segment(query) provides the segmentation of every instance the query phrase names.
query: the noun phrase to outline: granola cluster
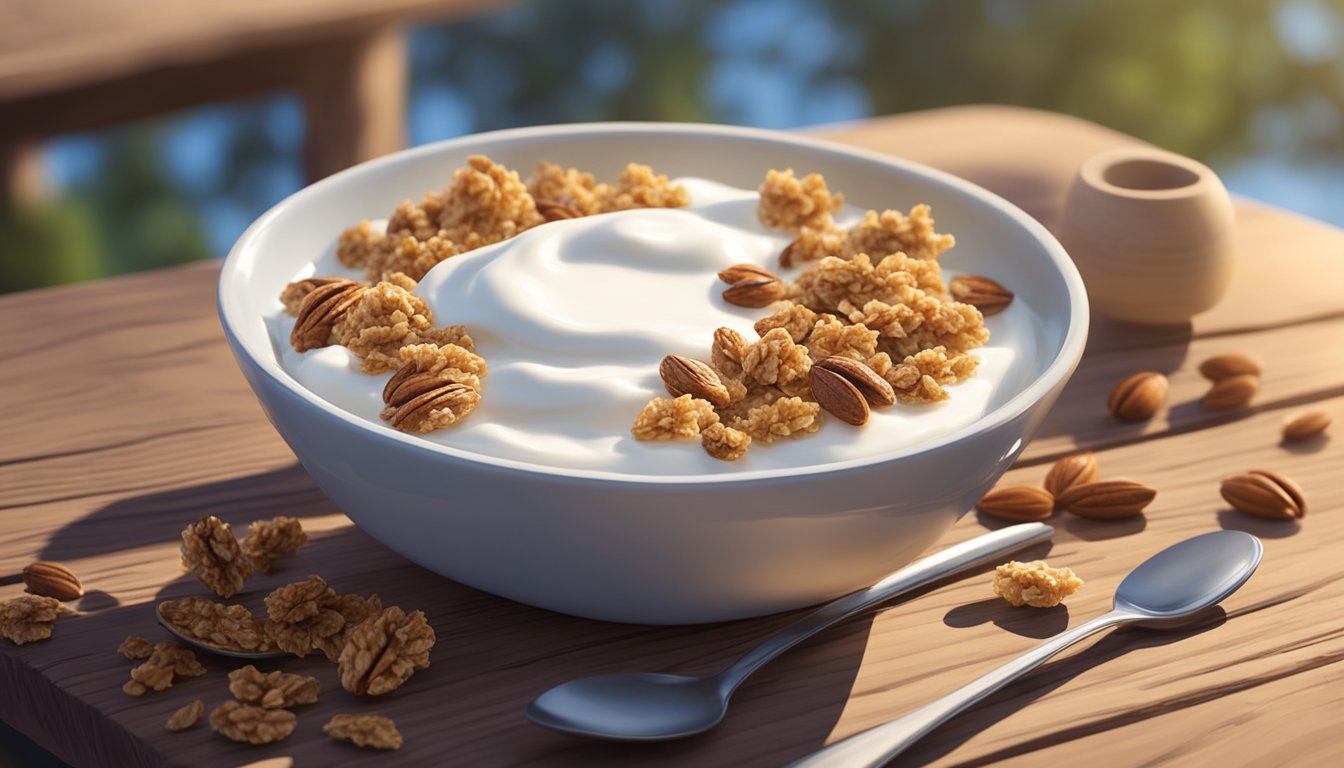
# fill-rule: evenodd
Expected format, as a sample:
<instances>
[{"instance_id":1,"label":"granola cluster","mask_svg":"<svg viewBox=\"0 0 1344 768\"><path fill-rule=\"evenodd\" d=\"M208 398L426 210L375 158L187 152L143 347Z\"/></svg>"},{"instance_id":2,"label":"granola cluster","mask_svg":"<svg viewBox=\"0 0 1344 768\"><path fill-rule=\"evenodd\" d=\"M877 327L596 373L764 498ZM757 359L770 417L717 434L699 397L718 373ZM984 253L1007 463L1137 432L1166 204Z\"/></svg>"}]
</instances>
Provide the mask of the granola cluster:
<instances>
[{"instance_id":1,"label":"granola cluster","mask_svg":"<svg viewBox=\"0 0 1344 768\"><path fill-rule=\"evenodd\" d=\"M122 690L130 696L141 696L151 690L160 691L170 688L176 678L198 677L205 674L206 670L196 658L193 652L171 641L164 640L154 645L151 653L145 661L131 670L131 679L124 684Z\"/></svg>"},{"instance_id":2,"label":"granola cluster","mask_svg":"<svg viewBox=\"0 0 1344 768\"><path fill-rule=\"evenodd\" d=\"M0 602L0 636L17 645L49 639L52 634L54 622L58 617L75 613L55 598L35 595L21 595L16 597Z\"/></svg>"},{"instance_id":3,"label":"granola cluster","mask_svg":"<svg viewBox=\"0 0 1344 768\"><path fill-rule=\"evenodd\" d=\"M1012 605L1048 608L1056 606L1083 586L1084 582L1068 568L1053 568L1042 560L1027 562L1012 561L997 567L992 585L994 593Z\"/></svg>"},{"instance_id":4,"label":"granola cluster","mask_svg":"<svg viewBox=\"0 0 1344 768\"><path fill-rule=\"evenodd\" d=\"M405 201L392 214L383 233L376 232L367 220L343 232L336 252L341 263L365 270L371 280L382 280L396 271L419 281L433 266L447 258L513 237L549 220L643 207L683 207L690 203L684 188L670 184L666 176L657 175L647 166L630 163L614 184L597 183L592 174L541 162L524 184L517 173L480 155L470 157L467 166L456 171L449 186L441 192L426 194L419 204ZM555 215L556 208L564 209L563 215Z\"/></svg>"},{"instance_id":5,"label":"granola cluster","mask_svg":"<svg viewBox=\"0 0 1344 768\"><path fill-rule=\"evenodd\" d=\"M310 575L306 580L281 587L264 598L268 617L264 625L265 633L279 650L302 657L319 650L329 659L336 662L353 628L383 610L379 596L338 595L320 576Z\"/></svg>"},{"instance_id":6,"label":"granola cluster","mask_svg":"<svg viewBox=\"0 0 1344 768\"><path fill-rule=\"evenodd\" d=\"M709 353L710 365L718 381L700 382L701 392L688 392L660 372L676 400L657 397L638 414L631 432L639 440L688 440L698 436L709 455L730 461L742 458L751 444L810 434L821 428L823 409L856 426L866 421L869 406L928 403L948 399L947 386L972 376L979 361L967 353L989 341L982 314L975 306L953 300L936 258L954 244L954 237L936 232L929 206L917 205L908 215L897 211L869 211L854 227L838 228L832 216L843 204L818 173L798 178L791 170L770 171L760 187L759 219L766 227L797 235L781 256L782 263L813 262L789 283L756 265L744 264L721 271L718 278L731 285L723 294L728 302L749 307L768 306L769 313L753 325L759 338L753 341L726 327L715 331ZM814 391L812 364L837 359L853 362L828 366L839 372L822 383L849 376L856 380L831 385L828 392ZM727 405L715 402L709 387L729 393ZM683 358L682 370L704 364Z\"/></svg>"}]
</instances>

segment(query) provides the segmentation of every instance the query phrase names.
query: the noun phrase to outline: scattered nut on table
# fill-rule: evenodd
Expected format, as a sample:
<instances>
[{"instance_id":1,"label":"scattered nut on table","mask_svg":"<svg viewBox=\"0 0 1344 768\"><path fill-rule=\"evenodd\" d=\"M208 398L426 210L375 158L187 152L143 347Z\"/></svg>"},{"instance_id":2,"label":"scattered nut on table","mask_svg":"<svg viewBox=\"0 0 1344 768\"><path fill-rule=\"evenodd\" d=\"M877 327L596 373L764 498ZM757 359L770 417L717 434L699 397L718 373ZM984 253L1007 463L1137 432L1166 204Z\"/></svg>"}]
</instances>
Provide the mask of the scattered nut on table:
<instances>
[{"instance_id":1,"label":"scattered nut on table","mask_svg":"<svg viewBox=\"0 0 1344 768\"><path fill-rule=\"evenodd\" d=\"M293 713L283 709L267 709L230 700L225 702L210 713L210 726L218 733L234 741L253 744L264 744L282 740L292 733L296 724L296 718Z\"/></svg>"},{"instance_id":2,"label":"scattered nut on table","mask_svg":"<svg viewBox=\"0 0 1344 768\"><path fill-rule=\"evenodd\" d=\"M45 561L38 561L23 567L22 578L31 594L49 597L62 601L74 600L83 596L84 592L81 581L71 569L60 563Z\"/></svg>"},{"instance_id":3,"label":"scattered nut on table","mask_svg":"<svg viewBox=\"0 0 1344 768\"><path fill-rule=\"evenodd\" d=\"M1168 378L1159 372L1146 371L1133 374L1122 381L1114 388L1108 399L1107 408L1113 417L1123 421L1134 422L1144 421L1152 418L1165 402L1169 388Z\"/></svg>"},{"instance_id":4,"label":"scattered nut on table","mask_svg":"<svg viewBox=\"0 0 1344 768\"><path fill-rule=\"evenodd\" d=\"M400 748L404 742L392 719L376 715L364 714L336 714L323 727L323 731L334 739L349 741L358 746L395 750Z\"/></svg>"},{"instance_id":5,"label":"scattered nut on table","mask_svg":"<svg viewBox=\"0 0 1344 768\"><path fill-rule=\"evenodd\" d=\"M1056 507L1062 506L1058 503L1058 498L1073 487L1097 481L1099 477L1099 465L1095 454L1088 450L1063 457L1054 463L1044 479L1044 488L1055 497Z\"/></svg>"},{"instance_id":6,"label":"scattered nut on table","mask_svg":"<svg viewBox=\"0 0 1344 768\"><path fill-rule=\"evenodd\" d=\"M1111 520L1137 516L1153 501L1158 491L1133 480L1116 479L1083 484L1072 487L1058 498L1060 506L1072 515L1097 520Z\"/></svg>"},{"instance_id":7,"label":"scattered nut on table","mask_svg":"<svg viewBox=\"0 0 1344 768\"><path fill-rule=\"evenodd\" d=\"M1023 563L1015 560L997 567L992 586L995 593L1013 606L1026 606L1042 608L1054 607L1083 586L1084 582L1069 568L1055 568L1040 560Z\"/></svg>"},{"instance_id":8,"label":"scattered nut on table","mask_svg":"<svg viewBox=\"0 0 1344 768\"><path fill-rule=\"evenodd\" d=\"M1285 418L1282 430L1282 436L1285 441L1297 441L1309 439L1321 434L1328 428L1332 421L1331 415L1325 411L1315 410L1291 414Z\"/></svg>"},{"instance_id":9,"label":"scattered nut on table","mask_svg":"<svg viewBox=\"0 0 1344 768\"><path fill-rule=\"evenodd\" d=\"M0 602L0 636L16 645L45 640L52 636L54 623L58 618L75 613L55 598L37 595L21 595L16 597Z\"/></svg>"},{"instance_id":10,"label":"scattered nut on table","mask_svg":"<svg viewBox=\"0 0 1344 768\"><path fill-rule=\"evenodd\" d=\"M200 699L196 699L175 711L168 719L165 724L166 731L177 732L191 728L201 721L204 710L204 702Z\"/></svg>"},{"instance_id":11,"label":"scattered nut on table","mask_svg":"<svg viewBox=\"0 0 1344 768\"><path fill-rule=\"evenodd\" d=\"M1206 378L1216 382L1238 375L1251 375L1257 377L1261 375L1261 366L1258 361L1248 355L1240 353L1228 353L1214 356L1206 359L1199 365L1199 372Z\"/></svg>"},{"instance_id":12,"label":"scattered nut on table","mask_svg":"<svg viewBox=\"0 0 1344 768\"><path fill-rule=\"evenodd\" d=\"M1221 496L1235 508L1250 515L1275 520L1288 520L1304 518L1307 512L1307 504L1301 488L1284 474L1269 470L1254 470L1223 480L1220 489Z\"/></svg>"},{"instance_id":13,"label":"scattered nut on table","mask_svg":"<svg viewBox=\"0 0 1344 768\"><path fill-rule=\"evenodd\" d=\"M1055 505L1055 498L1049 491L1030 486L1010 486L994 489L979 500L977 508L985 514L996 518L1014 522L1042 521L1050 517Z\"/></svg>"}]
</instances>

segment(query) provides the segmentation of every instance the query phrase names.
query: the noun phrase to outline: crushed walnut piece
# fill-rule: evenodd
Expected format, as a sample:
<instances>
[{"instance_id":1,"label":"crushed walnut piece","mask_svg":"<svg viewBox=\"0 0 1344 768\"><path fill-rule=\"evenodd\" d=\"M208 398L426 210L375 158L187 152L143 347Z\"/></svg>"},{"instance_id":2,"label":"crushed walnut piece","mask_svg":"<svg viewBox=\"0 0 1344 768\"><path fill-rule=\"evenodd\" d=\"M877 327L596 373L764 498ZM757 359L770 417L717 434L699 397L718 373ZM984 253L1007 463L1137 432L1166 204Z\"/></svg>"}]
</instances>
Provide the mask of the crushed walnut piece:
<instances>
[{"instance_id":1,"label":"crushed walnut piece","mask_svg":"<svg viewBox=\"0 0 1344 768\"><path fill-rule=\"evenodd\" d=\"M286 516L278 516L269 520L255 521L249 525L249 533L241 542L241 547L259 571L268 572L276 559L295 553L309 539L298 518Z\"/></svg>"},{"instance_id":2,"label":"crushed walnut piece","mask_svg":"<svg viewBox=\"0 0 1344 768\"><path fill-rule=\"evenodd\" d=\"M751 408L745 417L735 418L731 426L749 435L754 441L769 444L780 438L796 437L816 432L822 424L819 404L796 397L781 397L766 405Z\"/></svg>"},{"instance_id":3,"label":"crushed walnut piece","mask_svg":"<svg viewBox=\"0 0 1344 768\"><path fill-rule=\"evenodd\" d=\"M246 556L234 535L231 526L214 516L205 516L182 531L181 558L184 569L188 570L205 586L221 597L227 598L240 591L244 583L254 572L253 564Z\"/></svg>"},{"instance_id":4,"label":"crushed walnut piece","mask_svg":"<svg viewBox=\"0 0 1344 768\"><path fill-rule=\"evenodd\" d=\"M430 651L435 643L435 634L420 610L408 614L396 606L391 606L357 626L350 633L338 661L338 674L343 688L356 695L381 695L397 689L409 679L416 670L428 668Z\"/></svg>"},{"instance_id":5,"label":"crushed walnut piece","mask_svg":"<svg viewBox=\"0 0 1344 768\"><path fill-rule=\"evenodd\" d=\"M831 194L823 177L819 174L813 173L800 179L796 178L792 169L782 171L770 170L759 188L760 200L758 208L758 218L768 228L795 233L805 228L813 230L829 230L833 223L832 214L840 209L843 203L843 196Z\"/></svg>"},{"instance_id":6,"label":"crushed walnut piece","mask_svg":"<svg viewBox=\"0 0 1344 768\"><path fill-rule=\"evenodd\" d=\"M206 670L196 658L192 651L166 639L156 644L148 659L131 670L131 679L123 687L123 691L133 696L142 695L149 690L160 691L170 688L176 678L197 677L205 674Z\"/></svg>"},{"instance_id":7,"label":"crushed walnut piece","mask_svg":"<svg viewBox=\"0 0 1344 768\"><path fill-rule=\"evenodd\" d=\"M375 374L394 370L402 365L400 349L405 346L426 343L461 346L469 350L474 348L463 326L435 327L433 315L425 301L411 292L416 283L403 275L393 275L388 279L364 290L362 297L344 315L333 330L340 343L362 359L361 367L367 373Z\"/></svg>"},{"instance_id":8,"label":"crushed walnut piece","mask_svg":"<svg viewBox=\"0 0 1344 768\"><path fill-rule=\"evenodd\" d=\"M720 423L713 423L702 432L702 444L707 453L714 458L724 461L736 461L744 457L750 446L752 438L747 433Z\"/></svg>"},{"instance_id":9,"label":"crushed walnut piece","mask_svg":"<svg viewBox=\"0 0 1344 768\"><path fill-rule=\"evenodd\" d=\"M689 393L675 398L656 397L646 405L637 417L631 429L632 433L637 440L687 440L695 438L705 429L720 420L710 402L692 397Z\"/></svg>"},{"instance_id":10,"label":"crushed walnut piece","mask_svg":"<svg viewBox=\"0 0 1344 768\"><path fill-rule=\"evenodd\" d=\"M711 365L723 380L740 379L743 374L742 364L751 346L747 339L735 330L721 326L714 332L711 350Z\"/></svg>"},{"instance_id":11,"label":"crushed walnut piece","mask_svg":"<svg viewBox=\"0 0 1344 768\"><path fill-rule=\"evenodd\" d=\"M153 646L149 641L142 637L136 636L129 636L120 643L117 649L117 653L127 659L131 660L146 659L153 653Z\"/></svg>"},{"instance_id":12,"label":"crushed walnut piece","mask_svg":"<svg viewBox=\"0 0 1344 768\"><path fill-rule=\"evenodd\" d=\"M213 730L233 741L252 744L265 744L282 740L292 733L296 724L296 718L293 713L283 709L267 709L230 700L225 702L210 713L210 723Z\"/></svg>"},{"instance_id":13,"label":"crushed walnut piece","mask_svg":"<svg viewBox=\"0 0 1344 768\"><path fill-rule=\"evenodd\" d=\"M1011 561L996 568L993 589L996 594L1012 605L1045 608L1056 606L1083 586L1084 582L1068 568L1052 568L1045 561L1037 560L1030 562Z\"/></svg>"},{"instance_id":14,"label":"crushed walnut piece","mask_svg":"<svg viewBox=\"0 0 1344 768\"><path fill-rule=\"evenodd\" d=\"M250 664L229 673L229 690L238 701L249 704L256 704L267 709L280 709L317 702L320 682L314 677L278 671L263 673Z\"/></svg>"},{"instance_id":15,"label":"crushed walnut piece","mask_svg":"<svg viewBox=\"0 0 1344 768\"><path fill-rule=\"evenodd\" d=\"M191 596L179 600L163 601L157 608L161 619L182 635L214 648L243 651L263 652L272 650L271 643L262 626L248 609L241 605L220 603L203 597Z\"/></svg>"},{"instance_id":16,"label":"crushed walnut piece","mask_svg":"<svg viewBox=\"0 0 1344 768\"><path fill-rule=\"evenodd\" d=\"M337 659L350 631L361 622L382 610L381 600L375 595L366 598L355 595L339 595L319 576L311 575L306 580L280 587L265 598L268 616L264 626L266 635L283 651L302 657L315 650L320 651L331 661Z\"/></svg>"},{"instance_id":17,"label":"crushed walnut piece","mask_svg":"<svg viewBox=\"0 0 1344 768\"><path fill-rule=\"evenodd\" d=\"M323 727L323 731L334 739L348 741L358 746L394 750L399 749L403 743L403 739L392 720L382 716L366 714L336 714Z\"/></svg>"},{"instance_id":18,"label":"crushed walnut piece","mask_svg":"<svg viewBox=\"0 0 1344 768\"><path fill-rule=\"evenodd\" d=\"M204 702L200 699L196 699L173 712L165 723L166 730L173 732L179 732L193 727L201 721L204 711Z\"/></svg>"},{"instance_id":19,"label":"crushed walnut piece","mask_svg":"<svg viewBox=\"0 0 1344 768\"><path fill-rule=\"evenodd\" d=\"M52 635L54 622L58 617L76 613L54 598L44 596L25 594L0 602L0 636L17 645L49 639Z\"/></svg>"}]
</instances>

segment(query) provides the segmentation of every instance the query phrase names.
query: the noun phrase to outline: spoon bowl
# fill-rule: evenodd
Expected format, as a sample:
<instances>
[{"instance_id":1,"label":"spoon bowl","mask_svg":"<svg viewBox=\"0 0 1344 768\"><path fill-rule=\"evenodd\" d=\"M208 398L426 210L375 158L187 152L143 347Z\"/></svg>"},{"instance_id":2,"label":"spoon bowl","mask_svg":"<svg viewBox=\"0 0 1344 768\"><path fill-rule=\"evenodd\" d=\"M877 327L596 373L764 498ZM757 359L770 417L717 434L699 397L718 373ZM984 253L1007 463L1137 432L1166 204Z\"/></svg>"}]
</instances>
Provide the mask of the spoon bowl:
<instances>
[{"instance_id":1,"label":"spoon bowl","mask_svg":"<svg viewBox=\"0 0 1344 768\"><path fill-rule=\"evenodd\" d=\"M282 651L247 651L225 648L205 643L184 633L178 628L164 618L161 611L162 602L156 608L155 612L158 623L178 640L189 647L222 656L244 660L260 660L280 658L290 655Z\"/></svg>"},{"instance_id":2,"label":"spoon bowl","mask_svg":"<svg viewBox=\"0 0 1344 768\"><path fill-rule=\"evenodd\" d=\"M704 678L653 673L603 675L578 679L545 692L529 705L526 716L535 723L558 732L623 741L656 741L689 736L711 729L723 719L728 703L717 677ZM595 729L593 723L601 723L601 729Z\"/></svg>"},{"instance_id":3,"label":"spoon bowl","mask_svg":"<svg viewBox=\"0 0 1344 768\"><path fill-rule=\"evenodd\" d=\"M1263 554L1263 544L1256 537L1237 531L1220 531L1184 540L1157 553L1142 563L1123 579L1116 591L1113 601L1114 610L1136 615L1140 624L1157 626L1169 626L1218 603L1237 590L1253 573Z\"/></svg>"}]
</instances>

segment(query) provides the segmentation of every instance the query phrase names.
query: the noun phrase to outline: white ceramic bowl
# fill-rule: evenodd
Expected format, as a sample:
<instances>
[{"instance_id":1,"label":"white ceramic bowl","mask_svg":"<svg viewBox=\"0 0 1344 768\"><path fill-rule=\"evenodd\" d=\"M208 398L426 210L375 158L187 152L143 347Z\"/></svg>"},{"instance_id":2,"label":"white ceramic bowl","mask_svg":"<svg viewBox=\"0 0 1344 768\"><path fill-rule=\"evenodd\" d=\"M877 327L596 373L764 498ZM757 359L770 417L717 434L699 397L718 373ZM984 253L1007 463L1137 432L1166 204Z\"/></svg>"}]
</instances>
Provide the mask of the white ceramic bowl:
<instances>
[{"instance_id":1,"label":"white ceramic bowl","mask_svg":"<svg viewBox=\"0 0 1344 768\"><path fill-rule=\"evenodd\" d=\"M408 150L357 166L303 189L265 214L244 233L223 265L218 296L221 320L238 363L274 426L319 486L356 524L395 551L448 578L529 604L583 617L639 623L694 623L750 617L817 603L864 586L911 560L945 533L1005 471L1031 437L1082 356L1089 314L1083 284L1064 250L1041 225L1010 203L968 182L909 162L794 135L722 126L661 124L590 124L531 128L482 134ZM818 171L854 205L878 208L930 203L940 224L959 241L943 260L952 269L1000 276L1043 322L1028 383L998 394L986 415L965 428L914 449L796 470L736 471L729 465L718 475L645 477L557 468L475 455L390 429L339 410L303 388L281 368L263 320L285 284L354 221L386 215L401 201L441 187L476 152L525 172L542 158L612 178L631 160L673 176L701 176L752 189L771 167Z\"/></svg>"}]
</instances>

